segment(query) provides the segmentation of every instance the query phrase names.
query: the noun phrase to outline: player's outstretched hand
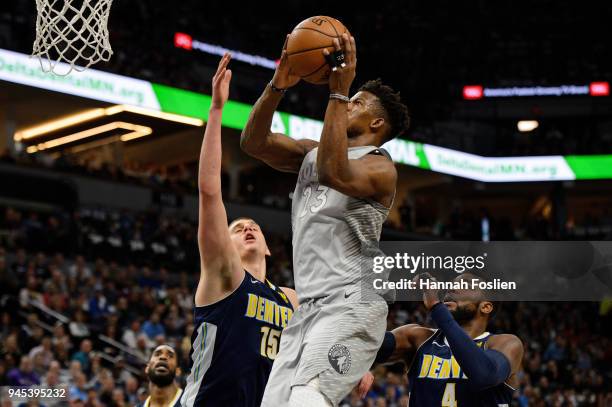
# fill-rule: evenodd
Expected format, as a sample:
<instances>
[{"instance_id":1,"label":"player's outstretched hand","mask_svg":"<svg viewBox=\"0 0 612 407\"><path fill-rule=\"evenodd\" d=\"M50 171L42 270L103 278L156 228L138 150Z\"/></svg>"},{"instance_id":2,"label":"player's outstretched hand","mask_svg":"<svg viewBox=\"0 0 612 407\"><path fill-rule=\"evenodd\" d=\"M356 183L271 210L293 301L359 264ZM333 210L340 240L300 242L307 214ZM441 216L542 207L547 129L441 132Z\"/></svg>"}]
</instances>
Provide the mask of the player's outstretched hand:
<instances>
[{"instance_id":1,"label":"player's outstretched hand","mask_svg":"<svg viewBox=\"0 0 612 407\"><path fill-rule=\"evenodd\" d=\"M329 83L331 93L337 93L348 96L351 85L356 75L356 65L357 61L356 54L356 45L354 37L350 36L346 33L341 35L340 42L337 38L333 40L334 47L336 51L343 51L345 60L344 66L335 67L330 74ZM328 50L324 48L323 52L326 57L330 54Z\"/></svg>"},{"instance_id":2,"label":"player's outstretched hand","mask_svg":"<svg viewBox=\"0 0 612 407\"><path fill-rule=\"evenodd\" d=\"M357 393L360 399L364 399L369 391L374 381L374 376L371 372L367 371L364 375L357 386Z\"/></svg>"},{"instance_id":3,"label":"player's outstretched hand","mask_svg":"<svg viewBox=\"0 0 612 407\"><path fill-rule=\"evenodd\" d=\"M288 39L290 35L287 35L282 51L280 60L272 80L272 84L277 88L282 89L286 89L291 87L295 85L300 81L300 77L295 75L291 75L288 60L286 49Z\"/></svg>"},{"instance_id":4,"label":"player's outstretched hand","mask_svg":"<svg viewBox=\"0 0 612 407\"><path fill-rule=\"evenodd\" d=\"M216 109L222 109L229 96L229 86L231 79L232 71L226 68L231 59L231 54L226 52L219 62L218 68L212 80L212 101L211 108Z\"/></svg>"},{"instance_id":5,"label":"player's outstretched hand","mask_svg":"<svg viewBox=\"0 0 612 407\"><path fill-rule=\"evenodd\" d=\"M429 311L435 305L440 302L439 295L439 290L435 289L423 289L423 301L425 306ZM436 282L435 278L428 273L421 273L414 277L413 281L415 281L418 287L420 280L428 280L432 282Z\"/></svg>"}]
</instances>

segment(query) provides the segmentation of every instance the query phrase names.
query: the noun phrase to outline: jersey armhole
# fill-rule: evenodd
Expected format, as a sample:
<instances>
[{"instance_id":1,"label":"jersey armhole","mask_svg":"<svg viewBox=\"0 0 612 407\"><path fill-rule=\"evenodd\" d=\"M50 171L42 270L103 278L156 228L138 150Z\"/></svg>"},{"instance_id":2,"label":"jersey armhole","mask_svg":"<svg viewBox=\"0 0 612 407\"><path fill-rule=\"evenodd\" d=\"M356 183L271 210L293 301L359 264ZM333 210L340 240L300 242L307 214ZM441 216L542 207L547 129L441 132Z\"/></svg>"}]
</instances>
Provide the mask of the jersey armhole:
<instances>
[{"instance_id":1,"label":"jersey armhole","mask_svg":"<svg viewBox=\"0 0 612 407\"><path fill-rule=\"evenodd\" d=\"M408 373L409 375L410 371L421 348L435 336L440 331L437 329L435 329L428 338L421 343L417 348L414 353L414 356L411 363L410 364L407 368L408 369Z\"/></svg>"}]
</instances>

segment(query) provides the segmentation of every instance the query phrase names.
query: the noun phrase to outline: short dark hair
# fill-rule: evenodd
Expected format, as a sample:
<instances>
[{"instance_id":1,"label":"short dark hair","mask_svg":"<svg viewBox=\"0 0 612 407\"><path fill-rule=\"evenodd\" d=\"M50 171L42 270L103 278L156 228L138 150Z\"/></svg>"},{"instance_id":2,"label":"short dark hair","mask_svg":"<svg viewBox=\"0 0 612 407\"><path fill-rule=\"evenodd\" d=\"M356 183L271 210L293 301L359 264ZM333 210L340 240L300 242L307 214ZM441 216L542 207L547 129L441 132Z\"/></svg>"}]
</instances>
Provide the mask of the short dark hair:
<instances>
[{"instance_id":1,"label":"short dark hair","mask_svg":"<svg viewBox=\"0 0 612 407\"><path fill-rule=\"evenodd\" d=\"M378 79L368 81L359 88L359 91L365 91L373 94L378 98L390 125L388 134L385 137L385 142L403 134L407 131L410 125L410 117L408 108L402 102L400 98L400 93L393 90L390 86L384 84L379 77Z\"/></svg>"}]
</instances>

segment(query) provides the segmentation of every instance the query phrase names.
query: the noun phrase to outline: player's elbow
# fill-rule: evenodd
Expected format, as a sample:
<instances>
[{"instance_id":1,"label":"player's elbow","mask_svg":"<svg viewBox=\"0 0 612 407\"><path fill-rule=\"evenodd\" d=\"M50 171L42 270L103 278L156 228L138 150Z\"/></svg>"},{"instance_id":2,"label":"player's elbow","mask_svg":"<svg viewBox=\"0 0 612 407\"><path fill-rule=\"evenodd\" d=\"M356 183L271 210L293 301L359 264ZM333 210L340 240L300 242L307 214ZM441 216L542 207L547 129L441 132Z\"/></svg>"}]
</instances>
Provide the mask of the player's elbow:
<instances>
[{"instance_id":1,"label":"player's elbow","mask_svg":"<svg viewBox=\"0 0 612 407\"><path fill-rule=\"evenodd\" d=\"M492 375L489 375L485 373L480 373L477 375L469 377L469 386L472 390L477 391L481 391L495 386L500 384L504 382L504 380L500 380L496 377Z\"/></svg>"},{"instance_id":2,"label":"player's elbow","mask_svg":"<svg viewBox=\"0 0 612 407\"><path fill-rule=\"evenodd\" d=\"M247 154L254 157L258 157L261 153L264 147L265 143L257 142L256 140L261 138L256 136L249 130L245 128L241 133L240 144L241 149Z\"/></svg>"},{"instance_id":3,"label":"player's elbow","mask_svg":"<svg viewBox=\"0 0 612 407\"><path fill-rule=\"evenodd\" d=\"M247 133L246 129L242 131L240 139L240 146L242 150L243 151L248 154L250 154L252 149L252 142L251 144L249 140L251 135Z\"/></svg>"},{"instance_id":4,"label":"player's elbow","mask_svg":"<svg viewBox=\"0 0 612 407\"><path fill-rule=\"evenodd\" d=\"M486 359L479 369L476 369L468 375L470 387L471 387L475 390L481 390L495 386L505 382L511 373L511 366L507 357L500 352L493 350L485 350Z\"/></svg>"},{"instance_id":5,"label":"player's elbow","mask_svg":"<svg viewBox=\"0 0 612 407\"><path fill-rule=\"evenodd\" d=\"M221 193L221 189L220 185L211 185L207 183L199 183L198 188L199 195L200 201L206 201L218 198Z\"/></svg>"}]
</instances>

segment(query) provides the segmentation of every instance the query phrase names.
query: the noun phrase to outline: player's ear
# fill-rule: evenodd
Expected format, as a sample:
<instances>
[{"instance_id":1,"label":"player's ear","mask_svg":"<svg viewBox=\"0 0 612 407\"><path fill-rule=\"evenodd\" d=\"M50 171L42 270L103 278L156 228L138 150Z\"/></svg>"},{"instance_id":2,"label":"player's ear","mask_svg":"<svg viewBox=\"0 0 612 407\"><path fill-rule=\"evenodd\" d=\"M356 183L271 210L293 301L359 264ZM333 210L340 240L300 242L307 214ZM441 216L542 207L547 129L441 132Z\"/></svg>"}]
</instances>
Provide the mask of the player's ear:
<instances>
[{"instance_id":1,"label":"player's ear","mask_svg":"<svg viewBox=\"0 0 612 407\"><path fill-rule=\"evenodd\" d=\"M488 301L484 301L479 304L479 306L480 312L484 314L489 316L492 314L493 310L493 306L492 302Z\"/></svg>"},{"instance_id":2,"label":"player's ear","mask_svg":"<svg viewBox=\"0 0 612 407\"><path fill-rule=\"evenodd\" d=\"M271 256L271 253L268 246L267 247L267 242L266 244L266 248L265 255L269 257Z\"/></svg>"},{"instance_id":3,"label":"player's ear","mask_svg":"<svg viewBox=\"0 0 612 407\"><path fill-rule=\"evenodd\" d=\"M145 367L145 374L148 374L149 368L149 363L147 363L147 365Z\"/></svg>"},{"instance_id":4,"label":"player's ear","mask_svg":"<svg viewBox=\"0 0 612 407\"><path fill-rule=\"evenodd\" d=\"M369 125L371 130L372 130L375 132L379 131L385 124L385 119L381 117L371 120Z\"/></svg>"}]
</instances>

